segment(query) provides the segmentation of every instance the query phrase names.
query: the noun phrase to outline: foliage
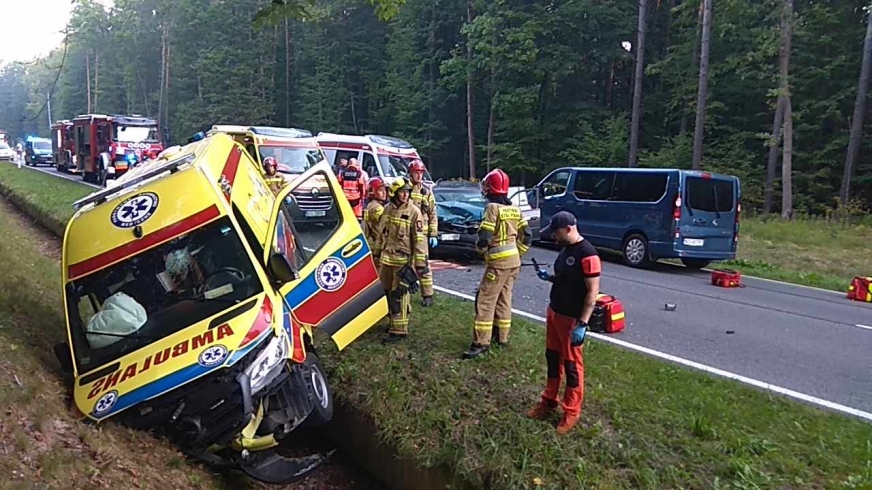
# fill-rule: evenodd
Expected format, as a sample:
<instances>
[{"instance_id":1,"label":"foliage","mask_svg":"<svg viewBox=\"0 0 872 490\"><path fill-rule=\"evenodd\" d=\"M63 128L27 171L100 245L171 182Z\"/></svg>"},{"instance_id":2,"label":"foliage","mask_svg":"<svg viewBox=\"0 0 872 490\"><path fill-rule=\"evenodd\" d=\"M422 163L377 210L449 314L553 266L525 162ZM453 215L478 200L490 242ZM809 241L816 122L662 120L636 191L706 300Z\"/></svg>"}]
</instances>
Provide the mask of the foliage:
<instances>
[{"instance_id":1,"label":"foliage","mask_svg":"<svg viewBox=\"0 0 872 490\"><path fill-rule=\"evenodd\" d=\"M435 177L467 176L466 84L472 80L475 150L483 174L487 155L521 184L531 184L559 165L622 165L626 164L638 1L558 0L543 2L516 0L115 0L110 8L94 0L78 0L69 21L66 44L36 63L7 65L0 70L0 127L18 136L45 131L46 114L40 112L50 91L55 120L86 112L90 92L92 112L137 113L158 116L177 142L215 123L260 123L303 127L315 131L393 134L410 140L422 152ZM790 85L795 118L794 207L799 212L825 214L834 207L843 167L866 21L863 0L813 0L797 2ZM709 90L703 168L737 175L742 179L746 209L760 207L777 90L780 0L718 0L714 6ZM650 3L641 127L640 166L688 168L687 134L692 132L697 76L699 0L665 0ZM872 205L872 142L867 138L861 149L852 190L865 207ZM163 42L167 45L167 74L162 69ZM57 87L51 82L66 53Z\"/></svg>"}]
</instances>

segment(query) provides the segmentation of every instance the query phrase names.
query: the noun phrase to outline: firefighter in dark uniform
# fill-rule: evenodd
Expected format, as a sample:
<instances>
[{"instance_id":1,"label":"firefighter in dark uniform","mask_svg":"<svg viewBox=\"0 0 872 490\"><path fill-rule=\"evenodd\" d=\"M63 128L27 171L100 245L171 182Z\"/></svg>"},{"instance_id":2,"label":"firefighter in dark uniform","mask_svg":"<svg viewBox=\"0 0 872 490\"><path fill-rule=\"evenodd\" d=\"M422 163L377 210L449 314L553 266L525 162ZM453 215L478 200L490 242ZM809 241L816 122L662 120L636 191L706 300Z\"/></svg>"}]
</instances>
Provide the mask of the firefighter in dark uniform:
<instances>
[{"instance_id":1,"label":"firefighter in dark uniform","mask_svg":"<svg viewBox=\"0 0 872 490\"><path fill-rule=\"evenodd\" d=\"M404 339L408 336L409 320L411 312L410 296L416 292L419 286L419 278L428 272L426 235L421 211L410 200L412 185L404 178L399 178L393 182L389 188L390 201L386 207L382 216L382 248L380 260L380 278L387 295L390 315L388 335L383 339L383 343L393 343Z\"/></svg>"},{"instance_id":2,"label":"firefighter in dark uniform","mask_svg":"<svg viewBox=\"0 0 872 490\"><path fill-rule=\"evenodd\" d=\"M374 177L368 181L368 189L369 201L364 211L364 215L362 224L365 239L370 247L375 264L379 264L380 257L382 246L382 232L383 224L381 219L387 203L387 190L382 179L378 177Z\"/></svg>"},{"instance_id":3,"label":"firefighter in dark uniform","mask_svg":"<svg viewBox=\"0 0 872 490\"><path fill-rule=\"evenodd\" d=\"M437 233L438 229L438 221L435 198L431 190L423 181L426 168L422 160L414 160L409 167L409 173L412 185L411 200L423 212L425 230L428 240L428 261L430 249L438 247ZM432 270L420 278L422 298L422 306L427 307L432 306L434 290Z\"/></svg>"},{"instance_id":4,"label":"firefighter in dark uniform","mask_svg":"<svg viewBox=\"0 0 872 490\"><path fill-rule=\"evenodd\" d=\"M550 238L563 247L554 263L553 275L544 270L537 271L540 279L551 282L550 302L546 316L546 344L547 380L546 387L538 404L527 413L530 418L541 419L547 417L558 405L559 389L565 372L566 385L562 402L563 416L556 429L558 434L567 434L579 420L584 394L583 344L589 320L594 310L599 289L601 269L601 262L595 247L578 233L575 215L563 210L555 214L548 225L541 233L543 238Z\"/></svg>"},{"instance_id":5,"label":"firefighter in dark uniform","mask_svg":"<svg viewBox=\"0 0 872 490\"><path fill-rule=\"evenodd\" d=\"M488 201L478 233L477 248L483 253L486 263L486 268L476 296L473 341L468 351L463 354L464 359L474 358L486 352L489 348L494 331L498 332L498 346L503 347L507 346L512 318L512 289L521 267L521 255L527 252L532 242L532 234L519 208L511 203L507 197L509 186L509 176L499 168L487 174L481 182L482 192Z\"/></svg>"}]
</instances>

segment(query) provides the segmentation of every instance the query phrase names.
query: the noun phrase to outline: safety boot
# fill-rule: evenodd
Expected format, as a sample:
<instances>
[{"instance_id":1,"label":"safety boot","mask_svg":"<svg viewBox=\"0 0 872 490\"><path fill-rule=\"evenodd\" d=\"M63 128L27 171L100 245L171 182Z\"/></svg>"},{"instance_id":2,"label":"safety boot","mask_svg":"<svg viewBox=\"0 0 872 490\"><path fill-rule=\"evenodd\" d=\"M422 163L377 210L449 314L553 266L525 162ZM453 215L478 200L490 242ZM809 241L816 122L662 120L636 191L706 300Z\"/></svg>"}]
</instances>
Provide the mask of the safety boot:
<instances>
[{"instance_id":1,"label":"safety boot","mask_svg":"<svg viewBox=\"0 0 872 490\"><path fill-rule=\"evenodd\" d=\"M561 420L556 427L556 431L558 435L564 435L571 431L578 422L580 417L577 415L571 415L565 414Z\"/></svg>"},{"instance_id":2,"label":"safety boot","mask_svg":"<svg viewBox=\"0 0 872 490\"><path fill-rule=\"evenodd\" d=\"M391 344L396 343L402 341L406 339L407 335L403 335L392 333L388 333L382 340L382 344Z\"/></svg>"},{"instance_id":3,"label":"safety boot","mask_svg":"<svg viewBox=\"0 0 872 490\"><path fill-rule=\"evenodd\" d=\"M480 344L473 342L468 350L462 354L463 359L473 359L485 353L489 350L489 346Z\"/></svg>"},{"instance_id":4,"label":"safety boot","mask_svg":"<svg viewBox=\"0 0 872 490\"><path fill-rule=\"evenodd\" d=\"M526 413L527 417L532 419L541 420L545 419L549 416L554 412L558 405L556 402L548 402L541 399L534 407Z\"/></svg>"},{"instance_id":5,"label":"safety boot","mask_svg":"<svg viewBox=\"0 0 872 490\"><path fill-rule=\"evenodd\" d=\"M432 296L428 296L426 297L422 297L422 303L421 303L423 307L429 307L433 305L433 298Z\"/></svg>"}]
</instances>

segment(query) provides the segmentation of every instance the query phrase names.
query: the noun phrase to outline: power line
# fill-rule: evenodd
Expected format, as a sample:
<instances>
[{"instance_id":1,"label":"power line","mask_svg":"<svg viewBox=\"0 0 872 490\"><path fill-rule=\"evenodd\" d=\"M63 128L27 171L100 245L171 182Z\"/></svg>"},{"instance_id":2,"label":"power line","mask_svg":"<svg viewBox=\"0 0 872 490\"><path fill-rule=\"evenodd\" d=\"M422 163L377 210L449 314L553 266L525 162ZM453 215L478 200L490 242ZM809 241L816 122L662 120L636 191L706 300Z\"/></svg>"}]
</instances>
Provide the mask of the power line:
<instances>
[{"instance_id":1,"label":"power line","mask_svg":"<svg viewBox=\"0 0 872 490\"><path fill-rule=\"evenodd\" d=\"M46 99L42 106L36 115L31 118L22 118L22 122L32 122L37 120L42 114L45 111L51 97L52 97L57 85L61 73L62 73L65 63L68 47L68 42L69 34L66 34L63 41L64 47L62 58L58 67L56 76Z\"/></svg>"}]
</instances>

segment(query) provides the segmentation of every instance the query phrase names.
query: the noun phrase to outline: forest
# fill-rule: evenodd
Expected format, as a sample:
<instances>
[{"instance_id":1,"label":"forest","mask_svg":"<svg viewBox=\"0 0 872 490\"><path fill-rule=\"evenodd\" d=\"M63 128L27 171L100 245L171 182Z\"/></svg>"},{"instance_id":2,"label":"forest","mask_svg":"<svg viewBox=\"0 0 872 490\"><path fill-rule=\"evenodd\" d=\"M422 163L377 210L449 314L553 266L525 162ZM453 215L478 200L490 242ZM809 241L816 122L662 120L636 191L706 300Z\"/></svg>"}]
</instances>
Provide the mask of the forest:
<instances>
[{"instance_id":1,"label":"forest","mask_svg":"<svg viewBox=\"0 0 872 490\"><path fill-rule=\"evenodd\" d=\"M496 166L509 172L516 184L532 185L553 168L570 165L693 168L736 175L741 179L744 209L790 217L800 214L828 215L838 210L858 214L872 207L872 140L862 130L872 122L865 104L870 40L868 0L380 0L304 0L291 4L276 0L115 0L110 7L92 0L76 2L62 44L45 58L5 65L0 72L0 127L16 137L48 133L48 106L55 121L86 113L122 113L155 116L175 144L214 124L267 124L355 134L389 134L407 139L419 149L436 178L479 177Z\"/></svg>"}]
</instances>

